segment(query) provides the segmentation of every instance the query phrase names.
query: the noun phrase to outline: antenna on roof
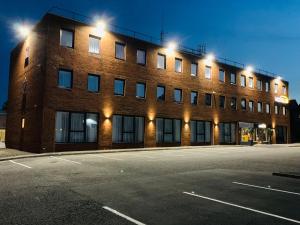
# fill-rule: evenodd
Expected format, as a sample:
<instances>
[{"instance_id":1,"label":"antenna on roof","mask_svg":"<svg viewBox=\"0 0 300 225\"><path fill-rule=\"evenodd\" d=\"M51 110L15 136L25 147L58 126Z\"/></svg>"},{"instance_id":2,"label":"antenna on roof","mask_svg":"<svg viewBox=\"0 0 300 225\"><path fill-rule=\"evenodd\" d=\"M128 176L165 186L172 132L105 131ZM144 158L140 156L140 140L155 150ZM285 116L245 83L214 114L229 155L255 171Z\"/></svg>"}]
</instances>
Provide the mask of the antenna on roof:
<instances>
[{"instance_id":1,"label":"antenna on roof","mask_svg":"<svg viewBox=\"0 0 300 225\"><path fill-rule=\"evenodd\" d=\"M206 54L206 43L202 43L198 45L198 49L197 50L202 54Z\"/></svg>"},{"instance_id":2,"label":"antenna on roof","mask_svg":"<svg viewBox=\"0 0 300 225\"><path fill-rule=\"evenodd\" d=\"M165 40L164 24L164 9L162 9L161 22L161 28L160 37L160 41L161 45L163 45Z\"/></svg>"}]
</instances>

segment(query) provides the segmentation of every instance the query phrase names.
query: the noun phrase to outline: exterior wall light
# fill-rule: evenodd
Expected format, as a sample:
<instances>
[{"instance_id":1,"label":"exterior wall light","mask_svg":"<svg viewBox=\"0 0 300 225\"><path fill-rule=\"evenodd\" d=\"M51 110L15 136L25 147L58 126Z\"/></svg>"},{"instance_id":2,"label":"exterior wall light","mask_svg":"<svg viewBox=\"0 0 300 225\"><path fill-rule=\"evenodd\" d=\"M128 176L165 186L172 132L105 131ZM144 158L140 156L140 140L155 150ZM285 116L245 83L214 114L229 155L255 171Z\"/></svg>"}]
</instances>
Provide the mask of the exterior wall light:
<instances>
[{"instance_id":1,"label":"exterior wall light","mask_svg":"<svg viewBox=\"0 0 300 225\"><path fill-rule=\"evenodd\" d=\"M171 54L174 53L174 52L177 48L177 43L173 41L172 41L168 43L167 46L167 53Z\"/></svg>"},{"instance_id":2,"label":"exterior wall light","mask_svg":"<svg viewBox=\"0 0 300 225\"><path fill-rule=\"evenodd\" d=\"M17 38L23 39L27 37L30 33L32 29L32 25L26 24L16 23L13 25L13 29L16 34Z\"/></svg>"},{"instance_id":3,"label":"exterior wall light","mask_svg":"<svg viewBox=\"0 0 300 225\"><path fill-rule=\"evenodd\" d=\"M206 55L205 60L205 64L209 66L211 66L212 62L216 59L215 58L214 54L210 53L211 54Z\"/></svg>"},{"instance_id":4,"label":"exterior wall light","mask_svg":"<svg viewBox=\"0 0 300 225\"><path fill-rule=\"evenodd\" d=\"M246 71L249 73L251 73L255 70L254 69L253 67L249 65L249 66L246 67Z\"/></svg>"},{"instance_id":5,"label":"exterior wall light","mask_svg":"<svg viewBox=\"0 0 300 225\"><path fill-rule=\"evenodd\" d=\"M95 24L95 32L97 36L103 37L107 26L107 23L103 20L97 20Z\"/></svg>"}]
</instances>

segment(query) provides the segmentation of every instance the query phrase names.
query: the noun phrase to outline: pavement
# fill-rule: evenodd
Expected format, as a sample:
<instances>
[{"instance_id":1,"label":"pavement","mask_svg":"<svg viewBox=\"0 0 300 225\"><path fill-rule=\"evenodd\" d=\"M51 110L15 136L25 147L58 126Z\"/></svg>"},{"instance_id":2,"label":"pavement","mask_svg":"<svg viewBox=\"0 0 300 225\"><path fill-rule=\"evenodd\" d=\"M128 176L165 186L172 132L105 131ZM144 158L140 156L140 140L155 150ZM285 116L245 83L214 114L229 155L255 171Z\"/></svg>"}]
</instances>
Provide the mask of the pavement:
<instances>
[{"instance_id":1,"label":"pavement","mask_svg":"<svg viewBox=\"0 0 300 225\"><path fill-rule=\"evenodd\" d=\"M263 225L278 224L300 224L300 180L286 177L272 176L273 172L285 172L300 173L300 147L288 147L288 145L271 145L251 147L229 146L185 148L170 150L118 152L101 154L97 152L85 154L69 155L52 155L40 157L16 158L0 162L0 224L27 225L44 224L42 225L67 224L77 225L136 224L141 225L145 224L212 225L259 224Z\"/></svg>"}]
</instances>

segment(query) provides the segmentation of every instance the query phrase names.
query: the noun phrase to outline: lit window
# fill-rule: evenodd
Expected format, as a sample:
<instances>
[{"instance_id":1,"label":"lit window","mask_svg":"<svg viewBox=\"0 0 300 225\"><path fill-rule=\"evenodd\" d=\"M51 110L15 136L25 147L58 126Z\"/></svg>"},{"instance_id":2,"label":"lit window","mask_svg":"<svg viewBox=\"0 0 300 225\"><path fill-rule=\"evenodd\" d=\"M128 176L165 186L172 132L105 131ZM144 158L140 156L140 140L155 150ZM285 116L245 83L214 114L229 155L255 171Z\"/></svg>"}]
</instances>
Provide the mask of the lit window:
<instances>
[{"instance_id":1,"label":"lit window","mask_svg":"<svg viewBox=\"0 0 300 225\"><path fill-rule=\"evenodd\" d=\"M211 106L212 104L212 95L208 93L206 93L205 96L205 105L207 106Z\"/></svg>"},{"instance_id":2,"label":"lit window","mask_svg":"<svg viewBox=\"0 0 300 225\"><path fill-rule=\"evenodd\" d=\"M225 73L223 69L219 69L219 81L224 82L225 82Z\"/></svg>"},{"instance_id":3,"label":"lit window","mask_svg":"<svg viewBox=\"0 0 300 225\"><path fill-rule=\"evenodd\" d=\"M261 91L262 89L262 81L261 80L257 80L257 89Z\"/></svg>"},{"instance_id":4,"label":"lit window","mask_svg":"<svg viewBox=\"0 0 300 225\"><path fill-rule=\"evenodd\" d=\"M71 89L72 87L72 71L68 70L65 70L61 69L60 71L59 69L58 80L58 87L62 88Z\"/></svg>"},{"instance_id":5,"label":"lit window","mask_svg":"<svg viewBox=\"0 0 300 225\"><path fill-rule=\"evenodd\" d=\"M157 86L157 100L164 101L165 99L165 87L163 86Z\"/></svg>"},{"instance_id":6,"label":"lit window","mask_svg":"<svg viewBox=\"0 0 300 225\"><path fill-rule=\"evenodd\" d=\"M232 97L230 103L231 109L233 110L237 110L237 101L236 97Z\"/></svg>"},{"instance_id":7,"label":"lit window","mask_svg":"<svg viewBox=\"0 0 300 225\"><path fill-rule=\"evenodd\" d=\"M241 81L240 79L240 84L242 87L246 87L246 76L242 75L240 77Z\"/></svg>"},{"instance_id":8,"label":"lit window","mask_svg":"<svg viewBox=\"0 0 300 225\"><path fill-rule=\"evenodd\" d=\"M115 45L115 57L118 59L125 60L125 44L116 42Z\"/></svg>"},{"instance_id":9,"label":"lit window","mask_svg":"<svg viewBox=\"0 0 300 225\"><path fill-rule=\"evenodd\" d=\"M180 89L174 89L174 101L177 102L182 102L182 90Z\"/></svg>"},{"instance_id":10,"label":"lit window","mask_svg":"<svg viewBox=\"0 0 300 225\"><path fill-rule=\"evenodd\" d=\"M60 45L63 46L73 48L74 38L74 32L69 30L61 29L60 32Z\"/></svg>"},{"instance_id":11,"label":"lit window","mask_svg":"<svg viewBox=\"0 0 300 225\"><path fill-rule=\"evenodd\" d=\"M266 113L269 114L270 114L270 104L268 102L265 107L266 107Z\"/></svg>"},{"instance_id":12,"label":"lit window","mask_svg":"<svg viewBox=\"0 0 300 225\"><path fill-rule=\"evenodd\" d=\"M197 76L198 66L199 65L195 63L191 63L191 76Z\"/></svg>"},{"instance_id":13,"label":"lit window","mask_svg":"<svg viewBox=\"0 0 300 225\"><path fill-rule=\"evenodd\" d=\"M280 114L279 113L279 106L275 104L274 110L276 115Z\"/></svg>"},{"instance_id":14,"label":"lit window","mask_svg":"<svg viewBox=\"0 0 300 225\"><path fill-rule=\"evenodd\" d=\"M243 98L241 101L241 106L242 110L246 110L246 99Z\"/></svg>"},{"instance_id":15,"label":"lit window","mask_svg":"<svg viewBox=\"0 0 300 225\"><path fill-rule=\"evenodd\" d=\"M92 53L99 54L100 50L100 38L93 36L90 35L89 38L89 52Z\"/></svg>"},{"instance_id":16,"label":"lit window","mask_svg":"<svg viewBox=\"0 0 300 225\"><path fill-rule=\"evenodd\" d=\"M181 73L182 71L182 59L176 58L175 59L175 72Z\"/></svg>"},{"instance_id":17,"label":"lit window","mask_svg":"<svg viewBox=\"0 0 300 225\"><path fill-rule=\"evenodd\" d=\"M136 86L136 97L139 98L145 99L146 84L144 83L137 83Z\"/></svg>"},{"instance_id":18,"label":"lit window","mask_svg":"<svg viewBox=\"0 0 300 225\"><path fill-rule=\"evenodd\" d=\"M100 86L100 76L97 75L93 75L89 74L88 77L88 91L93 92L99 92Z\"/></svg>"},{"instance_id":19,"label":"lit window","mask_svg":"<svg viewBox=\"0 0 300 225\"><path fill-rule=\"evenodd\" d=\"M286 86L282 86L283 95L286 95L287 93L287 91Z\"/></svg>"},{"instance_id":20,"label":"lit window","mask_svg":"<svg viewBox=\"0 0 300 225\"><path fill-rule=\"evenodd\" d=\"M232 84L236 84L236 74L235 73L231 73L230 78L230 83Z\"/></svg>"},{"instance_id":21,"label":"lit window","mask_svg":"<svg viewBox=\"0 0 300 225\"><path fill-rule=\"evenodd\" d=\"M270 84L271 83L267 82L265 84L265 91L268 92L270 91Z\"/></svg>"},{"instance_id":22,"label":"lit window","mask_svg":"<svg viewBox=\"0 0 300 225\"><path fill-rule=\"evenodd\" d=\"M249 110L250 112L254 112L254 102L253 101L249 101Z\"/></svg>"},{"instance_id":23,"label":"lit window","mask_svg":"<svg viewBox=\"0 0 300 225\"><path fill-rule=\"evenodd\" d=\"M252 88L254 87L254 82L253 77L249 77L249 87Z\"/></svg>"},{"instance_id":24,"label":"lit window","mask_svg":"<svg viewBox=\"0 0 300 225\"><path fill-rule=\"evenodd\" d=\"M162 54L158 53L157 64L157 68L160 69L166 69L166 56Z\"/></svg>"},{"instance_id":25,"label":"lit window","mask_svg":"<svg viewBox=\"0 0 300 225\"><path fill-rule=\"evenodd\" d=\"M225 96L219 96L219 107L223 109L225 108Z\"/></svg>"},{"instance_id":26,"label":"lit window","mask_svg":"<svg viewBox=\"0 0 300 225\"><path fill-rule=\"evenodd\" d=\"M124 92L125 80L119 79L115 79L114 82L114 95L119 96L124 96Z\"/></svg>"},{"instance_id":27,"label":"lit window","mask_svg":"<svg viewBox=\"0 0 300 225\"><path fill-rule=\"evenodd\" d=\"M276 82L274 88L274 93L278 93L278 84Z\"/></svg>"},{"instance_id":28,"label":"lit window","mask_svg":"<svg viewBox=\"0 0 300 225\"><path fill-rule=\"evenodd\" d=\"M147 64L146 63L146 51L144 50L138 49L137 52L137 63L143 65Z\"/></svg>"},{"instance_id":29,"label":"lit window","mask_svg":"<svg viewBox=\"0 0 300 225\"><path fill-rule=\"evenodd\" d=\"M260 102L258 102L257 107L258 112L260 112L261 114L262 110L262 103Z\"/></svg>"},{"instance_id":30,"label":"lit window","mask_svg":"<svg viewBox=\"0 0 300 225\"><path fill-rule=\"evenodd\" d=\"M194 91L192 91L191 94L191 104L193 105L197 105L198 97L198 92Z\"/></svg>"},{"instance_id":31,"label":"lit window","mask_svg":"<svg viewBox=\"0 0 300 225\"><path fill-rule=\"evenodd\" d=\"M211 79L211 67L210 66L206 66L205 69L205 78L207 79Z\"/></svg>"},{"instance_id":32,"label":"lit window","mask_svg":"<svg viewBox=\"0 0 300 225\"><path fill-rule=\"evenodd\" d=\"M282 112L284 116L286 115L286 111L287 111L285 106L282 107Z\"/></svg>"}]
</instances>

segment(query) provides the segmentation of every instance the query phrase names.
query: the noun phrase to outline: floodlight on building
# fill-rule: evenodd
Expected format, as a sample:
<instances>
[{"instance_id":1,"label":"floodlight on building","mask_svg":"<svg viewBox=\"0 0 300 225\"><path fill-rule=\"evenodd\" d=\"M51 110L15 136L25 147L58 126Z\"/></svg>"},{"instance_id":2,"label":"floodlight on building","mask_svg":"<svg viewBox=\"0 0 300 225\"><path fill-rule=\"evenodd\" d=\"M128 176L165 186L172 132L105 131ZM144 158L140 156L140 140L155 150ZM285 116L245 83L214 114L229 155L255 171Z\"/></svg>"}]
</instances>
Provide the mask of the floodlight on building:
<instances>
[{"instance_id":1,"label":"floodlight on building","mask_svg":"<svg viewBox=\"0 0 300 225\"><path fill-rule=\"evenodd\" d=\"M13 26L14 31L18 39L19 38L23 39L25 38L29 35L32 29L32 25L21 23L15 23Z\"/></svg>"},{"instance_id":2,"label":"floodlight on building","mask_svg":"<svg viewBox=\"0 0 300 225\"><path fill-rule=\"evenodd\" d=\"M107 23L102 19L98 20L95 23L95 32L97 36L103 37L106 29L107 27Z\"/></svg>"},{"instance_id":3,"label":"floodlight on building","mask_svg":"<svg viewBox=\"0 0 300 225\"><path fill-rule=\"evenodd\" d=\"M253 66L249 65L246 67L246 71L249 73L252 73L254 70Z\"/></svg>"},{"instance_id":4,"label":"floodlight on building","mask_svg":"<svg viewBox=\"0 0 300 225\"><path fill-rule=\"evenodd\" d=\"M215 59L215 55L211 53L209 54L207 54L205 58L205 64L209 66L210 66Z\"/></svg>"},{"instance_id":5,"label":"floodlight on building","mask_svg":"<svg viewBox=\"0 0 300 225\"><path fill-rule=\"evenodd\" d=\"M167 52L170 53L174 53L174 52L177 48L177 43L174 41L170 41L169 43L168 41L167 48Z\"/></svg>"}]
</instances>

